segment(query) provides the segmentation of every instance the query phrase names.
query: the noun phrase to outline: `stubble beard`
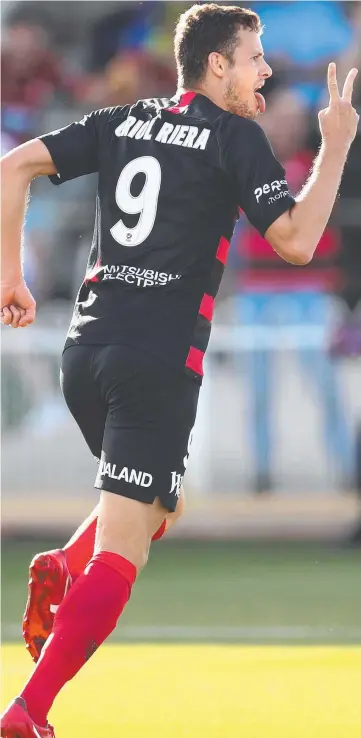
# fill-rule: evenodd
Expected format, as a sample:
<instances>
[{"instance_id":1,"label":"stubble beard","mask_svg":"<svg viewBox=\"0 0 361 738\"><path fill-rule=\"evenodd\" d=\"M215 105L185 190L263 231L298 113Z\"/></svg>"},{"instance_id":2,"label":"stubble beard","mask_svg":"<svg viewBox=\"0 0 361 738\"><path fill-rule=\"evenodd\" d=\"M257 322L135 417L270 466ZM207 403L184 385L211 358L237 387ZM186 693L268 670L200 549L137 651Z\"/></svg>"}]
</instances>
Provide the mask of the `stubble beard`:
<instances>
[{"instance_id":1,"label":"stubble beard","mask_svg":"<svg viewBox=\"0 0 361 738\"><path fill-rule=\"evenodd\" d=\"M247 118L253 121L256 117L257 113L249 107L248 103L240 98L240 97L231 81L229 81L224 94L224 98L227 108L230 112L239 116Z\"/></svg>"}]
</instances>

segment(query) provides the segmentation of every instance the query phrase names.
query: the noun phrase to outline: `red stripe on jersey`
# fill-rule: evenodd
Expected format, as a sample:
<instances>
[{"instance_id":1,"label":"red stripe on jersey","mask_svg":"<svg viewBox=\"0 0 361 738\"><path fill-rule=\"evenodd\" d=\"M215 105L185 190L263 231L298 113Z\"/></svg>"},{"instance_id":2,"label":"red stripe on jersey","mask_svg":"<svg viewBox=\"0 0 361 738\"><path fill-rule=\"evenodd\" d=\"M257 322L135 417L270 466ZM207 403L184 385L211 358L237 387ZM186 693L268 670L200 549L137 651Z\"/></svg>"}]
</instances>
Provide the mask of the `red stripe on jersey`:
<instances>
[{"instance_id":1,"label":"red stripe on jersey","mask_svg":"<svg viewBox=\"0 0 361 738\"><path fill-rule=\"evenodd\" d=\"M226 264L230 243L226 238L222 236L219 243L218 248L216 255L216 257L221 263L225 265Z\"/></svg>"},{"instance_id":2,"label":"red stripe on jersey","mask_svg":"<svg viewBox=\"0 0 361 738\"><path fill-rule=\"evenodd\" d=\"M203 362L204 354L205 353L194 347L190 347L188 355L185 366L203 377Z\"/></svg>"},{"instance_id":3,"label":"red stripe on jersey","mask_svg":"<svg viewBox=\"0 0 361 738\"><path fill-rule=\"evenodd\" d=\"M101 266L100 259L98 259L96 263L92 269L88 272L86 273L84 281L86 285L89 282L100 282L98 274L102 267Z\"/></svg>"},{"instance_id":4,"label":"red stripe on jersey","mask_svg":"<svg viewBox=\"0 0 361 738\"><path fill-rule=\"evenodd\" d=\"M180 108L189 105L192 101L196 95L196 93L192 91L188 91L184 93L183 93L178 104Z\"/></svg>"},{"instance_id":5,"label":"red stripe on jersey","mask_svg":"<svg viewBox=\"0 0 361 738\"><path fill-rule=\"evenodd\" d=\"M215 298L205 291L201 302L192 341L198 345L203 346L205 350L203 351L193 346L190 347L185 366L197 374L203 377L203 361L210 334L211 324L213 317ZM228 254L230 243L223 235L219 242L214 265L208 289L214 288L216 295ZM204 325L203 317L208 322L208 326ZM217 273L213 276L214 271ZM208 327L207 331L204 330Z\"/></svg>"},{"instance_id":6,"label":"red stripe on jersey","mask_svg":"<svg viewBox=\"0 0 361 738\"><path fill-rule=\"evenodd\" d=\"M196 95L196 93L189 91L182 94L180 99L177 105L173 107L166 109L173 113L178 114L180 113L182 108L187 107L192 101Z\"/></svg>"},{"instance_id":7,"label":"red stripe on jersey","mask_svg":"<svg viewBox=\"0 0 361 738\"><path fill-rule=\"evenodd\" d=\"M214 302L215 302L214 298L209 295L205 293L202 300L199 311L199 314L206 318L207 320L212 321L213 317L214 307Z\"/></svg>"}]
</instances>

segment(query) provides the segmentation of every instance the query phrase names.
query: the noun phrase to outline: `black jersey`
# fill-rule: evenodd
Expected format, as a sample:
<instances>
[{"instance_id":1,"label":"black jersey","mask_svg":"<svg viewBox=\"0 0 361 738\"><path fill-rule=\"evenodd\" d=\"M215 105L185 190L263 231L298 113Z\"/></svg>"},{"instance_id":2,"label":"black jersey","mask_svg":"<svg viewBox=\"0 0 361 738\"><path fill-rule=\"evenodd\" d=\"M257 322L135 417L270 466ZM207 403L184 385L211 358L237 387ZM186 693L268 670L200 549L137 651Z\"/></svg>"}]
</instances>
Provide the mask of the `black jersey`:
<instances>
[{"instance_id":1,"label":"black jersey","mask_svg":"<svg viewBox=\"0 0 361 738\"><path fill-rule=\"evenodd\" d=\"M276 159L262 128L257 123L222 110L203 95L187 92L177 98L141 100L132 106L116 107L95 111L65 128L40 137L50 152L58 173L50 178L55 185L86 174L98 172L98 188L94 234L85 278L78 294L66 344L123 344L150 351L174 367L184 369L199 381L203 373L202 363L209 339L215 299L224 270L231 237L241 209L262 235L277 218L294 204L285 179L285 170Z\"/></svg>"}]
</instances>

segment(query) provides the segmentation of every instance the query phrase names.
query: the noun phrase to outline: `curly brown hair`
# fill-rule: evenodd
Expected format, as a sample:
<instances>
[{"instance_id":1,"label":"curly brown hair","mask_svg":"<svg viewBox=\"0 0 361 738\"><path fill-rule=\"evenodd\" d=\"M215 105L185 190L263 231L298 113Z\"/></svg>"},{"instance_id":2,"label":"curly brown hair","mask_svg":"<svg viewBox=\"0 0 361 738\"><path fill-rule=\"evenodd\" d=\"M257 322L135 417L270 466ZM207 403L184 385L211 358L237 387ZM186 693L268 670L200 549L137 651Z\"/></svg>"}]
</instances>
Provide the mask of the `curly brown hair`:
<instances>
[{"instance_id":1,"label":"curly brown hair","mask_svg":"<svg viewBox=\"0 0 361 738\"><path fill-rule=\"evenodd\" d=\"M259 16L251 10L235 6L224 6L213 3L206 3L192 6L180 16L175 31L174 48L178 74L178 83L180 87L188 88L202 80L207 70L208 57L211 52L220 52L232 66L234 51L238 42L237 34L240 28L251 30L262 34L262 26Z\"/></svg>"}]
</instances>

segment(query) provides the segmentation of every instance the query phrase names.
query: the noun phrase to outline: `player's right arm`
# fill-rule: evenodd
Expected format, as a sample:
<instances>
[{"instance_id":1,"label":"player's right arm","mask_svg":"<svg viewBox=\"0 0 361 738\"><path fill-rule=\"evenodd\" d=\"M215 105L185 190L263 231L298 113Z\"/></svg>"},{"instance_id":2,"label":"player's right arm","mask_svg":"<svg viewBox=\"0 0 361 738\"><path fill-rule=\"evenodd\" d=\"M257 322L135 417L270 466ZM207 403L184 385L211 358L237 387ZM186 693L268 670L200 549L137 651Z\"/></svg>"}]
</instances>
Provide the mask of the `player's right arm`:
<instances>
[{"instance_id":1,"label":"player's right arm","mask_svg":"<svg viewBox=\"0 0 361 738\"><path fill-rule=\"evenodd\" d=\"M1 246L1 318L3 323L15 327L24 327L32 323L35 317L35 301L27 287L23 277L21 258L23 228L30 184L33 179L41 174L50 175L58 173L47 147L40 140L36 139L26 143L12 150L1 159Z\"/></svg>"},{"instance_id":2,"label":"player's right arm","mask_svg":"<svg viewBox=\"0 0 361 738\"><path fill-rule=\"evenodd\" d=\"M265 233L265 238L284 259L291 245L295 253L301 255L301 263L307 263L311 260L330 217L340 185L343 171L350 147L356 135L359 117L352 105L352 92L357 70L353 68L347 76L341 97L338 88L336 73L336 65L331 63L328 70L328 83L330 98L329 107L319 112L319 121L322 138L322 145L314 164L311 176L297 197L295 205L274 222Z\"/></svg>"},{"instance_id":3,"label":"player's right arm","mask_svg":"<svg viewBox=\"0 0 361 738\"><path fill-rule=\"evenodd\" d=\"M1 322L12 327L24 327L32 323L35 317L35 302L24 280L22 269L22 243L24 222L31 180L42 175L48 175L55 185L91 173L98 171L98 144L99 138L111 115L111 109L105 109L88 114L80 121L19 146L3 157L1 161L2 196L1 208L2 214L1 241L2 249L1 272Z\"/></svg>"}]
</instances>

